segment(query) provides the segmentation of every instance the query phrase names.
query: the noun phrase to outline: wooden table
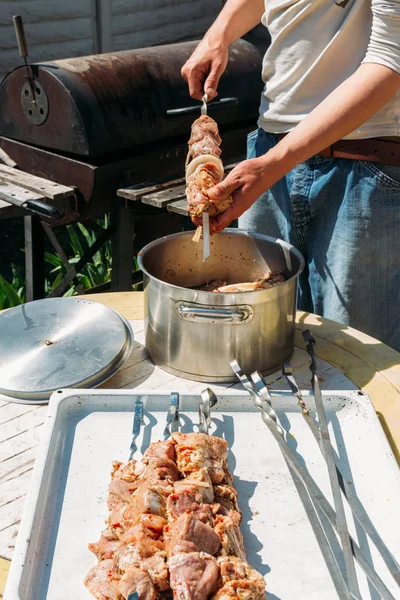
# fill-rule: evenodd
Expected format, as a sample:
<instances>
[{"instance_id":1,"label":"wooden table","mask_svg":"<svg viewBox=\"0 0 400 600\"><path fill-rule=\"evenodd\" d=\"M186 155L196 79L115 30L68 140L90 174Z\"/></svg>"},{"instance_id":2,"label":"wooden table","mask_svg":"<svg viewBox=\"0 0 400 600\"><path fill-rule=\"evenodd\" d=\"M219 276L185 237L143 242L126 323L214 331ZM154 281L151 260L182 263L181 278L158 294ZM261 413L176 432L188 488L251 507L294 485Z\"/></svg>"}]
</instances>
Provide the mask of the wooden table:
<instances>
[{"instance_id":1,"label":"wooden table","mask_svg":"<svg viewBox=\"0 0 400 600\"><path fill-rule=\"evenodd\" d=\"M291 362L297 381L302 389L309 389L310 376L308 356L305 351L301 331L309 327L317 340L316 349L318 357L318 372L322 389L338 390L343 389L361 389L368 393L376 409L387 436L400 463L400 354L374 339L357 331L321 317L298 311L296 321L296 348ZM29 486L32 470L46 412L47 406L14 404L0 400L0 599L14 546L26 494ZM103 388L140 388L198 392L205 388L205 384L178 378L159 369L147 358L144 346L144 315L143 292L121 292L93 295L84 297L112 307L130 321L136 336L132 355L114 377L104 384ZM281 389L287 387L279 372L266 378L272 389ZM220 390L237 384L210 384L211 389Z\"/></svg>"}]
</instances>

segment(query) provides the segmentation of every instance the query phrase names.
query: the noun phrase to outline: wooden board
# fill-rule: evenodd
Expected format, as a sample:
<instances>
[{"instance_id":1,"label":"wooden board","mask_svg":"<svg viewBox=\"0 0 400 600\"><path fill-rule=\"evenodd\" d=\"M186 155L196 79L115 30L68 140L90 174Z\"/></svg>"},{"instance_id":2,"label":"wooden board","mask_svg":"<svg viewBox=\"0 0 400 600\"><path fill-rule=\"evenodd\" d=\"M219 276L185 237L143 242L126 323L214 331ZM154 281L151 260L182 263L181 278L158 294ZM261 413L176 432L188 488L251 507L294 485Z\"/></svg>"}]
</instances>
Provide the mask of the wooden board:
<instances>
[{"instance_id":1,"label":"wooden board","mask_svg":"<svg viewBox=\"0 0 400 600\"><path fill-rule=\"evenodd\" d=\"M142 198L142 203L150 205L159 208L165 208L168 204L186 197L186 185L180 185L167 189L163 190L150 194L144 195Z\"/></svg>"},{"instance_id":2,"label":"wooden board","mask_svg":"<svg viewBox=\"0 0 400 600\"><path fill-rule=\"evenodd\" d=\"M184 177L170 181L151 185L143 187L132 186L132 187L117 189L117 196L125 198L129 200L136 201L142 200L143 196L150 194L163 191L175 186L181 185L185 183Z\"/></svg>"},{"instance_id":3,"label":"wooden board","mask_svg":"<svg viewBox=\"0 0 400 600\"><path fill-rule=\"evenodd\" d=\"M43 178L32 175L5 165L0 165L0 180L25 188L40 195L43 197L51 199L60 199L72 196L74 195L74 189L48 180Z\"/></svg>"},{"instance_id":4,"label":"wooden board","mask_svg":"<svg viewBox=\"0 0 400 600\"><path fill-rule=\"evenodd\" d=\"M23 203L29 200L35 200L40 201L46 203L46 197L42 195L36 193L32 191L17 185L3 181L2 181L0 177L0 195L2 191L6 194L15 198L18 203ZM3 198L2 200L8 204L12 204Z\"/></svg>"},{"instance_id":5,"label":"wooden board","mask_svg":"<svg viewBox=\"0 0 400 600\"><path fill-rule=\"evenodd\" d=\"M175 202L172 203L167 206L167 210L172 213L174 213L185 216L189 216L187 200L185 199L186 200L182 200Z\"/></svg>"},{"instance_id":6,"label":"wooden board","mask_svg":"<svg viewBox=\"0 0 400 600\"><path fill-rule=\"evenodd\" d=\"M142 201L143 203L162 208L168 205L171 201L176 200L185 196L185 177L165 182L142 187L135 186L123 188L117 190L117 196L133 201ZM224 167L225 175L229 173L238 163L233 163ZM177 194L173 200L170 199L173 194L173 190L175 190ZM174 213L178 211L170 211ZM165 201L163 200L165 196Z\"/></svg>"}]
</instances>

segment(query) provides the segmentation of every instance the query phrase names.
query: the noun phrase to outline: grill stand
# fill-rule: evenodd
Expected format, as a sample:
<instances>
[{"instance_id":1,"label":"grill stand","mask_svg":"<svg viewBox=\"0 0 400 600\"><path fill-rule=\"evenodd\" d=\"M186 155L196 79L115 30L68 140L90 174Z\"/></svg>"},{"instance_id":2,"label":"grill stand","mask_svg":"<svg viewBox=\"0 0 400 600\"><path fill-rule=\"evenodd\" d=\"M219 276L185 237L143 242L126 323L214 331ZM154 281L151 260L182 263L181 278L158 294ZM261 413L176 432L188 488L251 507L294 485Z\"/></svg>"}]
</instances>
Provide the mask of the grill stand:
<instances>
[{"instance_id":1,"label":"grill stand","mask_svg":"<svg viewBox=\"0 0 400 600\"><path fill-rule=\"evenodd\" d=\"M24 223L25 250L26 292L26 298L27 302L45 297L45 281L44 262L45 252L44 248L45 234L39 217L31 216L24 216Z\"/></svg>"}]
</instances>

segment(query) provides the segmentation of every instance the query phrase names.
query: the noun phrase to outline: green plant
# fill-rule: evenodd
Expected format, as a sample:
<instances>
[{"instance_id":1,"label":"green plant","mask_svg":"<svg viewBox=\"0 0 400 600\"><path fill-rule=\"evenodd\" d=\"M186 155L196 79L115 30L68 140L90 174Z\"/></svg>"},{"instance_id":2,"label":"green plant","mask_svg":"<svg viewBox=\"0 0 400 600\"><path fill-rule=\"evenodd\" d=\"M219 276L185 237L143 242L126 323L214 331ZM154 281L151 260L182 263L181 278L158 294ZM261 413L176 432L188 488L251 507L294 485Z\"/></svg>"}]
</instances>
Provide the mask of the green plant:
<instances>
[{"instance_id":1,"label":"green plant","mask_svg":"<svg viewBox=\"0 0 400 600\"><path fill-rule=\"evenodd\" d=\"M109 239L93 256L90 261L77 274L77 280L84 290L89 290L95 287L110 281L112 260L111 251L111 242ZM80 261L85 252L92 246L96 239L96 231L90 229L81 223L67 226L68 242L72 254L69 258L69 263L74 266ZM63 263L59 255L54 253L46 253L46 261L53 266L51 273L57 276L49 285L50 287L49 291L53 290L59 284L66 272L66 268ZM94 222L97 230L99 226L105 229L109 227L109 215L105 215L103 219ZM73 282L65 295L72 295L77 293L76 286Z\"/></svg>"},{"instance_id":2,"label":"green plant","mask_svg":"<svg viewBox=\"0 0 400 600\"><path fill-rule=\"evenodd\" d=\"M66 252L70 265L77 265L86 252L96 242L96 235L100 229L107 229L110 225L110 217L107 213L103 218L95 220L91 226L86 226L81 223L73 224L66 227L67 236L64 243L70 248ZM109 282L111 278L112 258L111 240L108 240L93 256L90 260L77 274L76 279L85 292L96 287ZM13 278L11 283L0 275L0 309L9 308L25 302L25 283L22 269L18 270L16 266L12 265ZM46 295L53 291L62 280L67 270L59 254L52 252L45 252L45 261L50 267L49 275L45 278L45 291ZM71 296L78 293L76 284L72 282L63 296ZM140 269L135 256L132 268L134 272ZM132 290L137 291L141 289L141 284L133 286Z\"/></svg>"},{"instance_id":3,"label":"green plant","mask_svg":"<svg viewBox=\"0 0 400 600\"><path fill-rule=\"evenodd\" d=\"M14 265L12 265L13 279L10 284L4 277L0 275L0 310L16 306L25 302L25 289L24 285L23 280L21 280Z\"/></svg>"}]
</instances>

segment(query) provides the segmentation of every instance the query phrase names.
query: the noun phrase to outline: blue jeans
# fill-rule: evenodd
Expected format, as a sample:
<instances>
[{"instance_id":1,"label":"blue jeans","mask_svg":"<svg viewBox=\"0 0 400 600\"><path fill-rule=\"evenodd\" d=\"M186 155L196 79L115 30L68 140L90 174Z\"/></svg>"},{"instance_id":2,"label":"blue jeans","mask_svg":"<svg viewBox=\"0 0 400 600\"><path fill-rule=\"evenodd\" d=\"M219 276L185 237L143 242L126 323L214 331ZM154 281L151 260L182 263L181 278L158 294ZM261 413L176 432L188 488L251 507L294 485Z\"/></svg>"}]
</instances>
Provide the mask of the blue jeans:
<instances>
[{"instance_id":1,"label":"blue jeans","mask_svg":"<svg viewBox=\"0 0 400 600\"><path fill-rule=\"evenodd\" d=\"M317 155L298 166L263 194L239 220L239 228L281 238L296 246L305 256L306 267L300 279L299 308L359 329L400 351L400 167L347 159L327 158ZM254 158L264 154L279 141L277 137L260 129L248 135L248 158Z\"/></svg>"}]
</instances>

